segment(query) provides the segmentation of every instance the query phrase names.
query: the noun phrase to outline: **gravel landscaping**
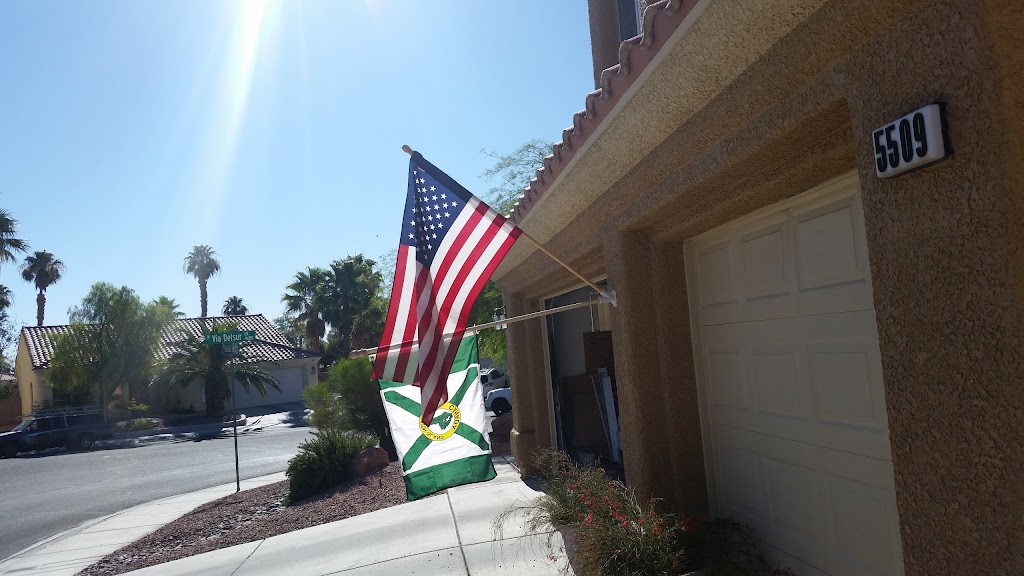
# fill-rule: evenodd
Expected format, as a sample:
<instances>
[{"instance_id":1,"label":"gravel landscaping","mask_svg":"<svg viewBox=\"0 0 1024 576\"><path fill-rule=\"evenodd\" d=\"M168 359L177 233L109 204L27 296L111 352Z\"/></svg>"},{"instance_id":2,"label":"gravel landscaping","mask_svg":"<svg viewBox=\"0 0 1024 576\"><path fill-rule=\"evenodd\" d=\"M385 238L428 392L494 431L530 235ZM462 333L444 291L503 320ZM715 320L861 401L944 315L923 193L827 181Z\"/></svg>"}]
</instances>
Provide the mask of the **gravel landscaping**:
<instances>
[{"instance_id":1,"label":"gravel landscaping","mask_svg":"<svg viewBox=\"0 0 1024 576\"><path fill-rule=\"evenodd\" d=\"M231 546L264 539L293 531L374 511L406 502L407 498L399 462L394 462L381 469L291 506L284 506L283 502L288 492L288 482L284 481L240 492L203 505L152 533L110 554L80 572L78 576L111 576ZM496 418L492 424L492 454L497 455L510 455L509 437L513 416L509 413Z\"/></svg>"},{"instance_id":2,"label":"gravel landscaping","mask_svg":"<svg viewBox=\"0 0 1024 576\"><path fill-rule=\"evenodd\" d=\"M80 572L82 576L115 575L227 547L263 539L297 530L370 512L406 502L406 494L399 463L395 462L379 471L341 485L333 489L291 506L284 506L283 501L288 491L288 482L284 481L241 492L204 505L150 534L112 553Z\"/></svg>"}]
</instances>

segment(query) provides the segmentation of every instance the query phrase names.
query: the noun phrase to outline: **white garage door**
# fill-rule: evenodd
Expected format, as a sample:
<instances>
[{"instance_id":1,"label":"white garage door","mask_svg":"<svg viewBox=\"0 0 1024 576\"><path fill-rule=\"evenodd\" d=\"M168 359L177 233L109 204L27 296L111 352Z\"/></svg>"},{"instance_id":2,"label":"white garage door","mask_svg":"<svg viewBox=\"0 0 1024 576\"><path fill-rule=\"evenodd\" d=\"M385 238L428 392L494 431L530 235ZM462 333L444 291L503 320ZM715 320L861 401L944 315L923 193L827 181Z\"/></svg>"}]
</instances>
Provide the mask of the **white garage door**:
<instances>
[{"instance_id":1,"label":"white garage door","mask_svg":"<svg viewBox=\"0 0 1024 576\"><path fill-rule=\"evenodd\" d=\"M255 388L247 392L238 387L237 407L242 408L302 401L303 377L303 368L286 368L270 369L269 372L279 380L281 391L267 387L267 397L263 398Z\"/></svg>"},{"instance_id":2,"label":"white garage door","mask_svg":"<svg viewBox=\"0 0 1024 576\"><path fill-rule=\"evenodd\" d=\"M884 392L861 204L855 175L850 175L691 240L687 247L688 282L700 368L702 414L709 483L715 514L742 518L800 574L861 575L899 575L903 569Z\"/></svg>"}]
</instances>

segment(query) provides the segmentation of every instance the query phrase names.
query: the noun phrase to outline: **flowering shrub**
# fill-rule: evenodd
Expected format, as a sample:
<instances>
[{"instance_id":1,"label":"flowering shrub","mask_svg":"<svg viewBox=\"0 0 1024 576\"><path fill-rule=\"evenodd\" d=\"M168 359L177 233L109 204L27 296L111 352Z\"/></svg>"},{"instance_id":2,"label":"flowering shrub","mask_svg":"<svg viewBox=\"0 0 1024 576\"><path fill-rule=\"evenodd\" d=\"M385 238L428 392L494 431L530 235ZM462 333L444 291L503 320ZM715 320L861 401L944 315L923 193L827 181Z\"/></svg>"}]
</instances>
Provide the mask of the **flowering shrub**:
<instances>
[{"instance_id":1,"label":"flowering shrub","mask_svg":"<svg viewBox=\"0 0 1024 576\"><path fill-rule=\"evenodd\" d=\"M760 552L749 528L745 524L729 519L702 521L685 516L678 516L659 511L654 499L642 504L623 483L609 479L600 468L576 466L563 452L545 451L538 458L545 496L532 506L507 510L495 523L497 532L510 515L524 514L531 532L549 524L564 529L576 543L575 550L569 550L570 560L577 573L610 576L680 575L706 568L713 575L739 575L785 576L793 573L769 563Z\"/></svg>"}]
</instances>

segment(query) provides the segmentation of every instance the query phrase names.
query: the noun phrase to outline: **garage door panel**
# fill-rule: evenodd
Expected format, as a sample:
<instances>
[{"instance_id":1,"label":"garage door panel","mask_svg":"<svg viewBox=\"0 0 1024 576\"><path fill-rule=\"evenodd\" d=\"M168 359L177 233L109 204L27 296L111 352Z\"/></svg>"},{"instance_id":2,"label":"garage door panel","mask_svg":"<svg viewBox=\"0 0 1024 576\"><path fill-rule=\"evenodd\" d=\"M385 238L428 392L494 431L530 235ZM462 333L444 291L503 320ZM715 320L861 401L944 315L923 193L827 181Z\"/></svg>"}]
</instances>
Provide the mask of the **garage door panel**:
<instances>
[{"instance_id":1,"label":"garage door panel","mask_svg":"<svg viewBox=\"0 0 1024 576\"><path fill-rule=\"evenodd\" d=\"M819 504L824 490L816 447L810 445L716 424L714 428L717 453L727 460L734 454L748 455L749 462L740 470L728 470L720 465L721 474L716 477L723 494L721 514L734 516L751 525L757 537L772 546L788 552L815 566L823 566L826 562L828 531L823 529L828 525L826 514ZM750 493L757 496L756 505L740 506L735 503L751 498ZM726 486L746 487L748 494L734 495ZM747 474L746 478L738 483L733 478L737 472Z\"/></svg>"},{"instance_id":2,"label":"garage door panel","mask_svg":"<svg viewBox=\"0 0 1024 576\"><path fill-rule=\"evenodd\" d=\"M874 326L874 313L869 311L809 317L780 319L706 327L702 330L711 419L733 427L795 440L813 438L813 443L844 451L885 459L891 459L880 357Z\"/></svg>"},{"instance_id":3,"label":"garage door panel","mask_svg":"<svg viewBox=\"0 0 1024 576\"><path fill-rule=\"evenodd\" d=\"M789 209L696 241L700 316L702 326L758 320L873 309L869 268L861 204L858 195L831 195L818 201Z\"/></svg>"},{"instance_id":4,"label":"garage door panel","mask_svg":"<svg viewBox=\"0 0 1024 576\"><path fill-rule=\"evenodd\" d=\"M876 459L851 456L837 451L824 451L821 456L823 472L827 480L831 538L834 548L837 575L886 574L902 574L902 552L899 533L899 523L891 462Z\"/></svg>"},{"instance_id":5,"label":"garage door panel","mask_svg":"<svg viewBox=\"0 0 1024 576\"><path fill-rule=\"evenodd\" d=\"M785 202L775 210L729 224L690 241L687 253L687 273L691 280L696 339L704 406L702 417L708 440L710 489L716 514L732 515L749 523L773 554L805 575L902 575L903 568L883 380L861 203L854 175Z\"/></svg>"},{"instance_id":6,"label":"garage door panel","mask_svg":"<svg viewBox=\"0 0 1024 576\"><path fill-rule=\"evenodd\" d=\"M792 279L792 265L788 256L791 249L786 227L786 220L784 216L778 216L757 223L739 237L738 246L743 265L742 276L744 283L744 296L746 300L751 301L780 296L788 296L791 289Z\"/></svg>"},{"instance_id":7,"label":"garage door panel","mask_svg":"<svg viewBox=\"0 0 1024 576\"><path fill-rule=\"evenodd\" d=\"M737 410L744 414L749 411L749 398L746 381L747 377L747 369L745 365L745 355L744 350L712 347L707 354L708 377L711 384L710 391L711 402L716 409Z\"/></svg>"},{"instance_id":8,"label":"garage door panel","mask_svg":"<svg viewBox=\"0 0 1024 576\"><path fill-rule=\"evenodd\" d=\"M805 211L794 210L799 288L803 290L826 287L864 280L865 267L858 253L857 227L855 220L854 197L850 197Z\"/></svg>"},{"instance_id":9,"label":"garage door panel","mask_svg":"<svg viewBox=\"0 0 1024 576\"><path fill-rule=\"evenodd\" d=\"M238 396L236 400L238 408L247 408L251 407L285 403L298 402L302 401L303 375L303 368L276 368L267 371L273 376L278 379L281 391L268 386L266 390L266 397L263 396L253 387L247 393L239 385L236 390Z\"/></svg>"},{"instance_id":10,"label":"garage door panel","mask_svg":"<svg viewBox=\"0 0 1024 576\"><path fill-rule=\"evenodd\" d=\"M740 443L730 442L726 439L718 444L718 465L721 472L719 479L719 493L723 508L730 514L736 515L756 524L765 524L768 518L768 511L761 481L760 455L750 447Z\"/></svg>"},{"instance_id":11,"label":"garage door panel","mask_svg":"<svg viewBox=\"0 0 1024 576\"><path fill-rule=\"evenodd\" d=\"M759 538L771 546L785 551L818 568L835 575L898 574L902 569L891 463L721 425L714 426L719 473L716 477L722 514L731 515L751 524Z\"/></svg>"}]
</instances>

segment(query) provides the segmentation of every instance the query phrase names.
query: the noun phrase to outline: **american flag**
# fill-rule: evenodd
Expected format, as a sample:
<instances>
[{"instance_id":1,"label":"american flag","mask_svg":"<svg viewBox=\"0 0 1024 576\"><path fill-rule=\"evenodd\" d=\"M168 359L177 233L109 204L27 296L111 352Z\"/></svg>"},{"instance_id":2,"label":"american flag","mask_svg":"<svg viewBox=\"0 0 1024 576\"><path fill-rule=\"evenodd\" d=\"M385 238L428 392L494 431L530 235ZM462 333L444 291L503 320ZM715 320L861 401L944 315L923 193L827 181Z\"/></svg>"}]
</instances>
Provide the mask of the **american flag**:
<instances>
[{"instance_id":1,"label":"american flag","mask_svg":"<svg viewBox=\"0 0 1024 576\"><path fill-rule=\"evenodd\" d=\"M395 275L387 318L381 342L374 360L374 378L415 385L421 388L422 423L429 425L438 407L447 400L447 378L466 327L472 305L489 277L521 233L519 229L417 153L413 153L409 168L409 182Z\"/></svg>"}]
</instances>

